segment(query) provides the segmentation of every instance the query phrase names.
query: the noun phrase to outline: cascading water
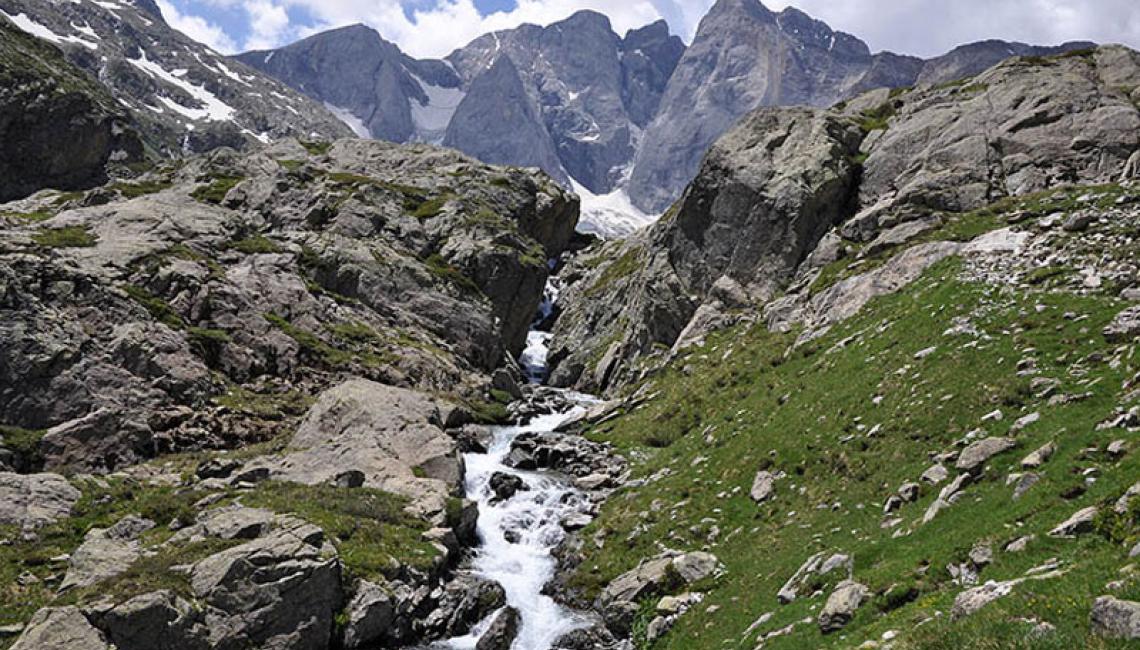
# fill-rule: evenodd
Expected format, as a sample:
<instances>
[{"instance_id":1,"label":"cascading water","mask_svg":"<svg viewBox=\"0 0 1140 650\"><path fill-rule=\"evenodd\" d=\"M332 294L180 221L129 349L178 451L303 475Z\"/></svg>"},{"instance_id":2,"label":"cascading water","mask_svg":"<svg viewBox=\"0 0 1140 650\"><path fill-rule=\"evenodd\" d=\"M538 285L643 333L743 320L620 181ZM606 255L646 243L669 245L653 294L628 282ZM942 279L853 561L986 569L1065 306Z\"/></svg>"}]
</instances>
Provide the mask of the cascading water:
<instances>
[{"instance_id":1,"label":"cascading water","mask_svg":"<svg viewBox=\"0 0 1140 650\"><path fill-rule=\"evenodd\" d=\"M565 412L539 416L524 425L496 427L487 454L466 454L466 494L479 505L478 533L481 542L471 566L477 573L502 585L506 593L508 606L516 608L521 616L521 627L511 650L548 650L559 637L587 623L583 618L542 593L542 587L554 576L555 564L552 552L565 536L561 521L579 511L580 495L566 478L552 473L515 470L504 464L515 438L526 432L550 432L583 407L577 406ZM550 333L539 329L550 319L559 290L555 280L548 283L538 318L528 337L527 346L519 361L532 383L542 383L547 375L546 357ZM520 477L528 488L498 503L490 484L492 475L499 472ZM471 634L447 641L444 647L460 650L475 648L479 639L495 619L493 615L475 627ZM586 396L570 396L581 404L590 402Z\"/></svg>"}]
</instances>

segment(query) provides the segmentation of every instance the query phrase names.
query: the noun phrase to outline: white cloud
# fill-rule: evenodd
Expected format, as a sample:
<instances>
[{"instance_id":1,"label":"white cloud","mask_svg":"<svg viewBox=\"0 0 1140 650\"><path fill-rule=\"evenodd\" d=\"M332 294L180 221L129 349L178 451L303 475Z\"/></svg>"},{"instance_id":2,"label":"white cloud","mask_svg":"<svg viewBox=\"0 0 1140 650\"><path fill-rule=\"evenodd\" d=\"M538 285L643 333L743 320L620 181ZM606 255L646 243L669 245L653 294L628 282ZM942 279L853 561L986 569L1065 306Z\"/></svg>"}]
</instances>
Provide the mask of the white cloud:
<instances>
[{"instance_id":1,"label":"white cloud","mask_svg":"<svg viewBox=\"0 0 1140 650\"><path fill-rule=\"evenodd\" d=\"M238 48L235 42L221 27L198 16L184 14L167 0L156 0L166 22L172 27L194 40L204 44L221 53L228 54L236 52Z\"/></svg>"}]
</instances>

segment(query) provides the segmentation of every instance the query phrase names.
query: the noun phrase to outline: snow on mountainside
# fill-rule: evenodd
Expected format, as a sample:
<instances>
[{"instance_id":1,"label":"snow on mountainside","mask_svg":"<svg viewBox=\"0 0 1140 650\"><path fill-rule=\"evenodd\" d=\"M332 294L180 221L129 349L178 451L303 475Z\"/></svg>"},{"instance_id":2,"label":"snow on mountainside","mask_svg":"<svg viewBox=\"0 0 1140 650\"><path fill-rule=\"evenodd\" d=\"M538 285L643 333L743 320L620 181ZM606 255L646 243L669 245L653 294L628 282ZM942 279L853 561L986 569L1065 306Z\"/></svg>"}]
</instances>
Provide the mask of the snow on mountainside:
<instances>
[{"instance_id":1,"label":"snow on mountainside","mask_svg":"<svg viewBox=\"0 0 1140 650\"><path fill-rule=\"evenodd\" d=\"M8 20L21 30L60 48L71 63L108 88L119 104L132 111L143 136L153 150L169 155L208 150L221 145L243 148L252 143L264 143L287 136L332 138L349 135L350 131L317 102L248 67L223 56L175 31L165 23L157 7L144 0L76 0L56 3L45 0L0 0L0 20Z\"/></svg>"}]
</instances>

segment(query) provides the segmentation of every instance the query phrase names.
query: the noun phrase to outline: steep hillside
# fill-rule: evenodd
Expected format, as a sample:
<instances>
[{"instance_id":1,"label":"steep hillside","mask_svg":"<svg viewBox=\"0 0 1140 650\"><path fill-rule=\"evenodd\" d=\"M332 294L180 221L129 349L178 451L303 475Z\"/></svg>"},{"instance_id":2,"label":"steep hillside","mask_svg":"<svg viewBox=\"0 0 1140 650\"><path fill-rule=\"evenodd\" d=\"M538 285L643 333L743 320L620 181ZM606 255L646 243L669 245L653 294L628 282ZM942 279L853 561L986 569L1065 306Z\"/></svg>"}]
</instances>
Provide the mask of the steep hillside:
<instances>
[{"instance_id":1,"label":"steep hillside","mask_svg":"<svg viewBox=\"0 0 1140 650\"><path fill-rule=\"evenodd\" d=\"M49 0L3 0L0 4L0 19L62 49L70 62L93 81L105 86L118 103L130 111L134 122L151 151L167 157L209 150L219 146L244 147L284 137L345 137L352 133L319 104L250 68L226 58L169 27L154 3L111 0L106 2L53 2Z\"/></svg>"},{"instance_id":2,"label":"steep hillside","mask_svg":"<svg viewBox=\"0 0 1140 650\"><path fill-rule=\"evenodd\" d=\"M555 590L571 603L594 609L605 622L586 633L600 648L626 637L638 648L1127 648L1140 639L1140 463L1136 450L1140 279L1135 257L1140 234L1140 110L1135 101L1138 53L1118 46L1070 54L1010 60L970 80L924 90L872 93L833 110L760 109L717 142L676 207L644 236L587 250L562 273L567 283L552 348L555 381L609 391L613 398L560 429L618 449L630 470L593 521L559 550L564 573Z\"/></svg>"},{"instance_id":3,"label":"steep hillside","mask_svg":"<svg viewBox=\"0 0 1140 650\"><path fill-rule=\"evenodd\" d=\"M0 141L3 154L0 158L0 202L25 196L47 186L67 190L96 185L105 181L108 165L128 165L142 159L142 144L137 133L129 128L130 118L105 90L68 62L61 51L49 44L18 29L6 21L0 20Z\"/></svg>"}]
</instances>

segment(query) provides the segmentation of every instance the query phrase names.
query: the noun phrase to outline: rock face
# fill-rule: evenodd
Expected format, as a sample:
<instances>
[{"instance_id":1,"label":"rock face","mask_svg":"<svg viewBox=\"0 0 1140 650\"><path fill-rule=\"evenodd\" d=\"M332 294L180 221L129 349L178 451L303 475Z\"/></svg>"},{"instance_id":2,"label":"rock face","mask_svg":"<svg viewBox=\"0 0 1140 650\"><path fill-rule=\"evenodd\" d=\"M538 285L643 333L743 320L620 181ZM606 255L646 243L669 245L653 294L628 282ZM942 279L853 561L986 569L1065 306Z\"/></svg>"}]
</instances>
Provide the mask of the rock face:
<instances>
[{"instance_id":1,"label":"rock face","mask_svg":"<svg viewBox=\"0 0 1140 650\"><path fill-rule=\"evenodd\" d=\"M585 262L586 270L571 269L568 274L584 274L564 295L565 310L556 324L550 361L554 366L551 383L594 390L605 388L630 371L631 361L657 345L672 346L691 321L698 321L702 304L715 313L727 307L740 307L768 300L789 281L796 268L829 229L844 217L856 190L857 170L851 161L862 135L855 124L835 115L809 109L763 109L752 114L712 147L698 176L673 211L649 231L595 253L601 258Z\"/></svg>"},{"instance_id":2,"label":"rock face","mask_svg":"<svg viewBox=\"0 0 1140 650\"><path fill-rule=\"evenodd\" d=\"M869 152L860 193L862 205L881 211L884 204L915 206L938 210L963 211L979 208L1002 196L1021 195L1070 182L1115 181L1128 158L1140 145L1140 110L1122 89L1140 81L1140 54L1119 46L1108 46L1070 56L1051 59L1012 59L985 72L963 86L906 93L890 101L888 111L895 114L884 133L865 149Z\"/></svg>"},{"instance_id":3,"label":"rock face","mask_svg":"<svg viewBox=\"0 0 1140 650\"><path fill-rule=\"evenodd\" d=\"M23 475L0 471L0 524L17 526L21 528L37 528L54 522L68 516L81 495L80 491L74 487L62 476L55 474L41 474Z\"/></svg>"},{"instance_id":4,"label":"rock face","mask_svg":"<svg viewBox=\"0 0 1140 650\"><path fill-rule=\"evenodd\" d=\"M371 137L397 142L421 141L438 142L442 136L440 124L445 128L462 95L461 81L454 71L441 61L418 61L406 55L372 29L363 25L353 25L318 34L277 50L247 52L235 58L326 104L361 137Z\"/></svg>"},{"instance_id":5,"label":"rock face","mask_svg":"<svg viewBox=\"0 0 1140 650\"><path fill-rule=\"evenodd\" d=\"M683 56L666 89L658 115L645 131L645 144L637 154L629 189L635 205L646 211L659 212L667 207L695 175L705 150L743 116L761 106L788 105L828 106L850 95L882 85L901 86L912 84L922 64L920 59L890 55L872 55L866 44L852 35L835 31L793 7L776 14L756 0L719 0L703 19L691 46Z\"/></svg>"},{"instance_id":6,"label":"rock face","mask_svg":"<svg viewBox=\"0 0 1140 650\"><path fill-rule=\"evenodd\" d=\"M443 431L444 417L440 411L446 408L420 393L357 378L323 393L298 428L290 443L289 451L279 458L267 458L248 465L246 471L259 467L269 468L271 478L314 485L328 483L345 470L354 470L364 473L364 486L412 497L414 509L421 514L442 513L448 496L460 492L463 478L462 460L454 440Z\"/></svg>"},{"instance_id":7,"label":"rock face","mask_svg":"<svg viewBox=\"0 0 1140 650\"><path fill-rule=\"evenodd\" d=\"M542 168L562 182L568 182L568 178L562 170L551 141L541 123L537 103L527 94L518 70L509 57L501 57L494 60L489 70L475 79L463 100L459 105L443 140L443 144L469 153L486 162L501 164L509 163Z\"/></svg>"},{"instance_id":8,"label":"rock face","mask_svg":"<svg viewBox=\"0 0 1140 650\"><path fill-rule=\"evenodd\" d=\"M234 445L282 433L287 419L304 413L306 397L338 384L343 373L454 396L457 400L486 401L490 387L486 373L521 351L547 275L546 259L557 256L568 244L576 222L577 203L542 174L492 169L454 152L423 146L400 147L375 141L345 140L310 152L293 140L247 156L225 149L133 182L93 191L79 198L46 193L0 208L0 339L0 410L3 424L47 431L37 449L45 467L112 471L167 450ZM76 233L79 245L49 239L61 233ZM271 417L248 418L270 403ZM53 217L43 221L21 218L25 213Z\"/></svg>"},{"instance_id":9,"label":"rock face","mask_svg":"<svg viewBox=\"0 0 1140 650\"><path fill-rule=\"evenodd\" d=\"M20 27L60 47L73 65L82 70L89 81L103 84L114 98L113 111L130 110L135 124L151 148L168 155L206 151L219 146L248 147L286 136L334 138L351 134L350 130L314 101L240 63L224 57L167 25L157 7L149 3L69 3L63 5L37 0L7 0L2 9L3 15ZM114 149L115 136L126 141L126 134L109 122L85 134L78 120L70 135L64 131L55 132L60 146L55 155L71 150L78 154L73 164L79 165ZM91 151L82 151L85 144L92 144ZM84 114L73 107L76 116Z\"/></svg>"},{"instance_id":10,"label":"rock face","mask_svg":"<svg viewBox=\"0 0 1140 650\"><path fill-rule=\"evenodd\" d=\"M91 187L105 181L108 164L138 161L142 155L142 144L137 133L130 129L128 116L103 87L89 79L85 73L71 64L56 47L22 31L6 20L0 18L0 203L23 197L45 187L69 190Z\"/></svg>"}]
</instances>

